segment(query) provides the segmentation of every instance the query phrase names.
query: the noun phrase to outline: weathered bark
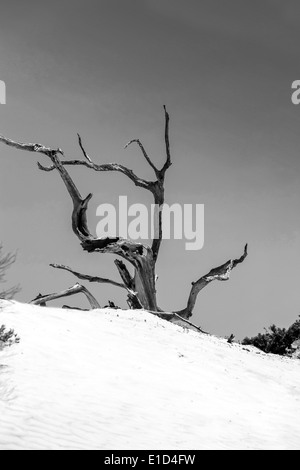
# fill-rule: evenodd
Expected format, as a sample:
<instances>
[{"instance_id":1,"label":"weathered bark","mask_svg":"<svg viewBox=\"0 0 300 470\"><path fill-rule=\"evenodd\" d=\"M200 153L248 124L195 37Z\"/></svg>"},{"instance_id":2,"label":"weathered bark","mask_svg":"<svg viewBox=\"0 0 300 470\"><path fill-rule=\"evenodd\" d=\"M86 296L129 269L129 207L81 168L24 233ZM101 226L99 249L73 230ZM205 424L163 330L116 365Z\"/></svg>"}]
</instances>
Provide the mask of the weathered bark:
<instances>
[{"instance_id":1,"label":"weathered bark","mask_svg":"<svg viewBox=\"0 0 300 470\"><path fill-rule=\"evenodd\" d=\"M125 285L128 291L128 295L127 300L128 306L132 309L139 309L143 307L140 300L139 299L136 290L135 281L134 279L129 272L125 264L120 260L116 259L114 262Z\"/></svg>"},{"instance_id":2,"label":"weathered bark","mask_svg":"<svg viewBox=\"0 0 300 470\"><path fill-rule=\"evenodd\" d=\"M43 295L40 294L34 299L29 303L36 305L46 306L47 302L62 298L71 296L75 294L82 293L86 296L90 304L92 309L97 309L101 308L98 302L92 294L83 286L78 283L68 289L58 293Z\"/></svg>"}]
</instances>

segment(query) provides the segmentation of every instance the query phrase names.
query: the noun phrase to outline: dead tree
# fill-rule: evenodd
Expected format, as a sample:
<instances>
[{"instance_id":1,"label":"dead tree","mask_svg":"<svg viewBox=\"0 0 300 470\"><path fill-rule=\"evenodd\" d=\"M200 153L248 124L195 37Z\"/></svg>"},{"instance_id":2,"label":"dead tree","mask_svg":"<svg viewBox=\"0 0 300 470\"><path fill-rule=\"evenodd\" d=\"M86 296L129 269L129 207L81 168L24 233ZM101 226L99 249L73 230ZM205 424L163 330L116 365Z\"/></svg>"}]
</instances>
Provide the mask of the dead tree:
<instances>
[{"instance_id":1,"label":"dead tree","mask_svg":"<svg viewBox=\"0 0 300 470\"><path fill-rule=\"evenodd\" d=\"M247 257L247 244L241 257L237 259L231 260L212 270L192 284L186 307L180 311L171 313L163 312L157 304L156 289L156 274L155 269L163 236L162 210L158 210L155 216L158 229L158 235L152 242L152 246L117 237L108 237L96 238L89 230L87 220L87 210L92 194L82 197L67 168L73 166L81 166L96 172L120 172L130 179L135 185L152 193L156 207L162 208L165 200L165 189L164 185L166 174L172 163L171 156L169 134L169 114L164 106L165 127L164 132L165 149L166 157L162 167L158 168L153 162L139 139L132 140L124 147L126 148L134 143L138 145L143 156L152 169L155 175L155 179L151 181L138 177L132 170L122 165L114 163L106 164L97 164L88 154L83 145L80 135L78 135L78 142L84 158L80 160L70 160L64 159L64 153L60 148L56 149L49 148L39 144L26 144L16 142L4 137L0 136L0 142L18 149L45 155L52 163L48 166L44 166L38 163L39 169L46 172L57 171L69 194L73 203L72 222L72 228L74 233L79 240L83 249L90 253L109 253L119 257L114 261L122 281L116 282L109 279L82 274L68 267L62 265L52 264L52 267L69 271L79 279L91 282L106 283L126 290L128 294L128 303L130 307L135 309L142 308L168 319L176 317L187 319L192 316L199 292L210 283L215 280L224 281L228 280L233 269ZM71 288L64 292L68 295L74 290L82 292L81 286L76 285L76 289ZM45 303L45 299L50 300L48 296L42 296L33 303ZM133 266L133 275L129 269L129 265ZM90 304L95 307L95 298ZM87 288L83 291L87 296ZM49 297L53 298L54 293Z\"/></svg>"}]
</instances>

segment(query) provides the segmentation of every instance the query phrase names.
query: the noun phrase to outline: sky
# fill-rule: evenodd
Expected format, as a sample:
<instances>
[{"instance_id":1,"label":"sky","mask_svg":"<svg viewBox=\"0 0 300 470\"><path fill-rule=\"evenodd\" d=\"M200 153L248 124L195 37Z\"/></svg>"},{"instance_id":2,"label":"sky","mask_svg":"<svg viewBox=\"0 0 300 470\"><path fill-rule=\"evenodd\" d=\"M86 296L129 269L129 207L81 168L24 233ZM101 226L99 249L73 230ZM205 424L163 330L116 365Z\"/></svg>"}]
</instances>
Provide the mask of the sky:
<instances>
[{"instance_id":1,"label":"sky","mask_svg":"<svg viewBox=\"0 0 300 470\"><path fill-rule=\"evenodd\" d=\"M7 86L6 105L0 105L0 134L18 141L36 142L62 149L69 158L81 158L76 136L79 131L89 153L97 163L117 162L126 165L142 177L153 179L153 174L137 148L123 146L131 139L139 137L158 166L165 161L163 104L170 113L170 137L173 164L166 176L166 203L205 204L205 244L201 251L186 251L184 240L164 241L157 266L159 305L167 311L178 310L185 306L192 283L211 269L242 254L245 243L249 242L249 255L245 262L233 271L230 282L214 282L199 294L193 321L212 333L225 336L233 333L239 338L253 335L273 323L287 328L300 314L299 290L300 232L300 108L291 103L292 81L300 79L298 54L300 6L297 1L257 0L118 0L26 1L12 0L1 5L0 28L0 78ZM38 294L60 291L77 282L71 274L52 270L48 263L61 263L83 272L119 280L111 255L89 254L83 252L71 229L71 203L57 174L39 172L36 161L46 162L45 157L0 146L0 238L6 251L17 251L17 261L7 274L8 284L19 284L22 288L16 299L27 302ZM89 208L89 226L94 233L97 225L96 208L103 203L117 204L119 195L127 195L131 203L152 204L151 195L136 187L122 174L96 173L76 167L71 173L83 195L93 192L94 196ZM89 285L102 306L112 299L122 307L126 306L126 295L112 286ZM84 299L74 297L69 304L86 306Z\"/></svg>"}]
</instances>

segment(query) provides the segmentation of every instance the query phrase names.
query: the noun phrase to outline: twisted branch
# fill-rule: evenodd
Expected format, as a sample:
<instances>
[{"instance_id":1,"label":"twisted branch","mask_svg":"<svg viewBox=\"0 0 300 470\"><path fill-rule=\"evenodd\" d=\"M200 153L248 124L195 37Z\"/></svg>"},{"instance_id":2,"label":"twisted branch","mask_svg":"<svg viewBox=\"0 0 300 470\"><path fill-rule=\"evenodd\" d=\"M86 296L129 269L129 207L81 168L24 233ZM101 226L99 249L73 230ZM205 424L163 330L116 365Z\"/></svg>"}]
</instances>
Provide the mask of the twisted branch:
<instances>
[{"instance_id":1,"label":"twisted branch","mask_svg":"<svg viewBox=\"0 0 300 470\"><path fill-rule=\"evenodd\" d=\"M248 254L248 243L245 246L243 255L240 258L228 261L224 264L216 268L212 269L209 273L202 277L197 281L192 283L192 288L188 300L187 307L184 309L176 313L185 318L188 318L192 316L193 312L199 292L209 284L215 280L222 281L229 281L230 277L232 271L236 266L244 261Z\"/></svg>"}]
</instances>

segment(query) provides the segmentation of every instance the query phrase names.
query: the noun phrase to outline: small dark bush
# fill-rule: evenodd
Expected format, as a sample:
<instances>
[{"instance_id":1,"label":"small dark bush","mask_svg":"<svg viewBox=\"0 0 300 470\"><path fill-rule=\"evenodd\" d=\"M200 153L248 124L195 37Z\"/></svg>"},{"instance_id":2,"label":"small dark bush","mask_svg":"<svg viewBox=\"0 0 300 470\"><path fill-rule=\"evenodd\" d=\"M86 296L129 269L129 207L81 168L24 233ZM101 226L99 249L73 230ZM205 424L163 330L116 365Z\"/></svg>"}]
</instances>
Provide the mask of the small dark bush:
<instances>
[{"instance_id":1,"label":"small dark bush","mask_svg":"<svg viewBox=\"0 0 300 470\"><path fill-rule=\"evenodd\" d=\"M0 328L0 350L2 346L3 347L8 346L12 346L12 345L20 342L20 339L14 331L15 330L9 329L11 330L6 330L6 328L3 324Z\"/></svg>"},{"instance_id":2,"label":"small dark bush","mask_svg":"<svg viewBox=\"0 0 300 470\"><path fill-rule=\"evenodd\" d=\"M296 340L300 339L300 320L295 321L288 329L276 327L275 325L270 326L263 334L259 333L257 336L250 338L246 337L242 342L243 345L252 345L258 348L267 353L279 354L280 355L285 355L289 354L292 343Z\"/></svg>"}]
</instances>

